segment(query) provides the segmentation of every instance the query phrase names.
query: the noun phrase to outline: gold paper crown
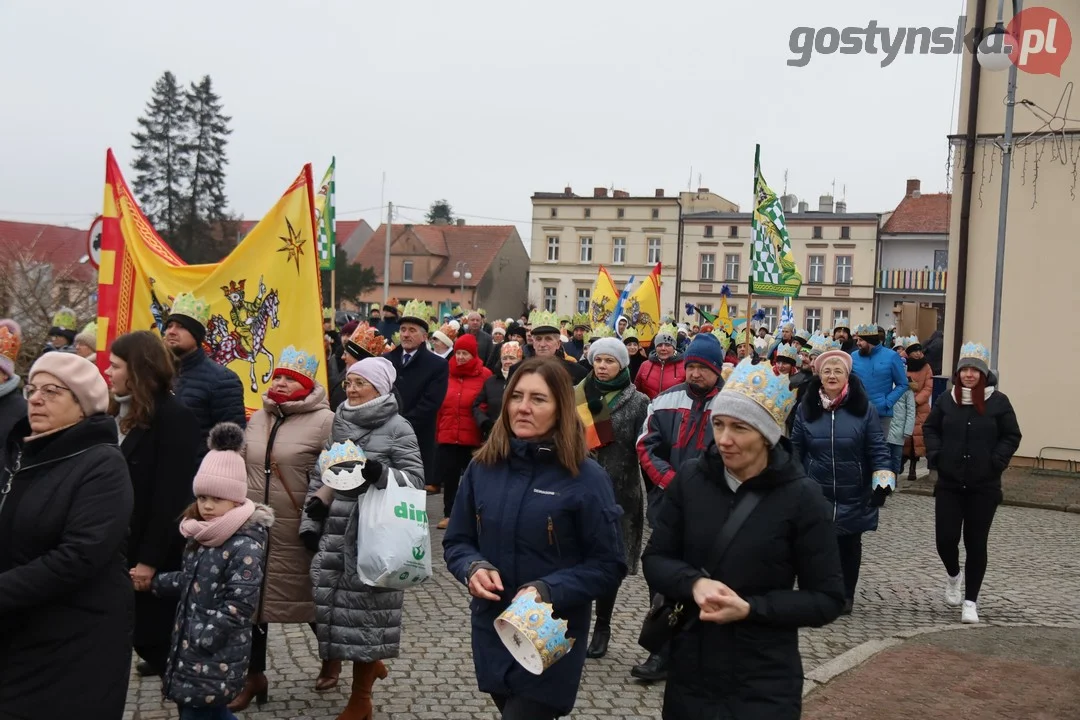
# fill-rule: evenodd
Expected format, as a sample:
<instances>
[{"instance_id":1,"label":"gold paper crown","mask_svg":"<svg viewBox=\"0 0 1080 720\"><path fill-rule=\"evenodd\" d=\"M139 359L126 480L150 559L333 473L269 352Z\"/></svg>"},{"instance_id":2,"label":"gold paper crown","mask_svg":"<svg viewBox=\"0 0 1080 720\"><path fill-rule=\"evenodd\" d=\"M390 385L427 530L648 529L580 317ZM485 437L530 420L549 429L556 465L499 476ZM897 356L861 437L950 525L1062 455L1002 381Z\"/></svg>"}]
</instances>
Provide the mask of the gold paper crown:
<instances>
[{"instance_id":1,"label":"gold paper crown","mask_svg":"<svg viewBox=\"0 0 1080 720\"><path fill-rule=\"evenodd\" d=\"M76 328L77 318L75 311L68 307L61 307L54 315L52 319L52 326L74 332Z\"/></svg>"},{"instance_id":2,"label":"gold paper crown","mask_svg":"<svg viewBox=\"0 0 1080 720\"><path fill-rule=\"evenodd\" d=\"M556 313L537 309L530 312L528 319L530 325L532 325L534 330L540 327L549 327L558 328L560 323Z\"/></svg>"},{"instance_id":3,"label":"gold paper crown","mask_svg":"<svg viewBox=\"0 0 1080 720\"><path fill-rule=\"evenodd\" d=\"M777 375L768 363L753 364L751 358L745 358L735 368L724 384L721 393L729 392L738 393L752 400L768 412L773 419L782 429L785 425L787 417L795 402L795 394L790 388L790 378Z\"/></svg>"},{"instance_id":4,"label":"gold paper crown","mask_svg":"<svg viewBox=\"0 0 1080 720\"><path fill-rule=\"evenodd\" d=\"M365 322L361 322L353 332L349 339L349 341L375 356L381 355L386 352L386 341L377 331L374 327L370 326Z\"/></svg>"},{"instance_id":5,"label":"gold paper crown","mask_svg":"<svg viewBox=\"0 0 1080 720\"><path fill-rule=\"evenodd\" d=\"M333 320L335 316L335 313L333 309L329 307L323 307L323 320Z\"/></svg>"},{"instance_id":6,"label":"gold paper crown","mask_svg":"<svg viewBox=\"0 0 1080 720\"><path fill-rule=\"evenodd\" d=\"M506 329L506 323L501 320L496 320L492 322L492 331L499 329L505 331Z\"/></svg>"},{"instance_id":7,"label":"gold paper crown","mask_svg":"<svg viewBox=\"0 0 1080 720\"><path fill-rule=\"evenodd\" d=\"M662 334L667 334L674 338L676 338L678 334L678 328L674 324L666 323L660 326L657 331L657 335Z\"/></svg>"},{"instance_id":8,"label":"gold paper crown","mask_svg":"<svg viewBox=\"0 0 1080 720\"><path fill-rule=\"evenodd\" d=\"M487 314L485 309L481 308L478 308L474 310L483 317L484 317L485 319Z\"/></svg>"},{"instance_id":9,"label":"gold paper crown","mask_svg":"<svg viewBox=\"0 0 1080 720\"><path fill-rule=\"evenodd\" d=\"M718 326L711 331L711 334L717 338L722 348L726 353L729 348L731 343L731 338L722 328Z\"/></svg>"},{"instance_id":10,"label":"gold paper crown","mask_svg":"<svg viewBox=\"0 0 1080 720\"><path fill-rule=\"evenodd\" d=\"M181 293L175 298L170 309L170 315L182 315L188 317L205 326L209 320L210 316L210 305L206 301L201 299L190 293Z\"/></svg>"},{"instance_id":11,"label":"gold paper crown","mask_svg":"<svg viewBox=\"0 0 1080 720\"><path fill-rule=\"evenodd\" d=\"M0 354L14 362L18 356L21 346L21 330L16 322L8 319L0 320Z\"/></svg>"},{"instance_id":12,"label":"gold paper crown","mask_svg":"<svg viewBox=\"0 0 1080 720\"><path fill-rule=\"evenodd\" d=\"M615 330L608 325L603 323L591 326L590 335L590 339L595 339L611 337L615 337ZM626 335L624 334L624 340Z\"/></svg>"},{"instance_id":13,"label":"gold paper crown","mask_svg":"<svg viewBox=\"0 0 1080 720\"><path fill-rule=\"evenodd\" d=\"M572 321L574 328L579 327L588 328L592 326L590 315L587 313L578 313L573 316Z\"/></svg>"},{"instance_id":14,"label":"gold paper crown","mask_svg":"<svg viewBox=\"0 0 1080 720\"><path fill-rule=\"evenodd\" d=\"M456 327L450 323L446 323L441 326L438 330L446 335L452 342L456 340L458 333L458 328L461 326Z\"/></svg>"},{"instance_id":15,"label":"gold paper crown","mask_svg":"<svg viewBox=\"0 0 1080 720\"><path fill-rule=\"evenodd\" d=\"M422 301L413 299L406 303L400 312L400 318L411 317L427 321L432 317L433 309L430 305Z\"/></svg>"},{"instance_id":16,"label":"gold paper crown","mask_svg":"<svg viewBox=\"0 0 1080 720\"><path fill-rule=\"evenodd\" d=\"M623 333L622 338L625 342L630 339L637 340L639 336L634 328L631 327L626 329Z\"/></svg>"},{"instance_id":17,"label":"gold paper crown","mask_svg":"<svg viewBox=\"0 0 1080 720\"><path fill-rule=\"evenodd\" d=\"M85 334L92 335L96 337L97 333L97 325L96 321L88 322L80 332L80 334Z\"/></svg>"}]
</instances>

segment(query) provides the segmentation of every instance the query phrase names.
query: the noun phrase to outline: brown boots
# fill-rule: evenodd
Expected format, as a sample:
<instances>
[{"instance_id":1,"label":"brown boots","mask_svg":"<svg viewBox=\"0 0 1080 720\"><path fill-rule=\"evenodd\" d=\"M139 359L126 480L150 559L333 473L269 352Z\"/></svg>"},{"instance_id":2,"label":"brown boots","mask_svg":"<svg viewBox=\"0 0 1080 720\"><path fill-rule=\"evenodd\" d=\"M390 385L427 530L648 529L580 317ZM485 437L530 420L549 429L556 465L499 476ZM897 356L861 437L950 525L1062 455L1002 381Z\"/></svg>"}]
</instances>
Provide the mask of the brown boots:
<instances>
[{"instance_id":1,"label":"brown boots","mask_svg":"<svg viewBox=\"0 0 1080 720\"><path fill-rule=\"evenodd\" d=\"M372 700L372 689L376 679L385 679L389 673L381 660L370 663L353 662L352 693L343 712L338 716L337 720L372 720L373 716Z\"/></svg>"},{"instance_id":2,"label":"brown boots","mask_svg":"<svg viewBox=\"0 0 1080 720\"><path fill-rule=\"evenodd\" d=\"M315 690L320 692L337 687L342 664L340 660L330 660L328 661L323 661L320 673L315 684Z\"/></svg>"},{"instance_id":3,"label":"brown boots","mask_svg":"<svg viewBox=\"0 0 1080 720\"><path fill-rule=\"evenodd\" d=\"M267 701L268 693L268 682L264 673L248 673L242 690L228 705L229 710L240 711L247 709L253 699L259 707Z\"/></svg>"}]
</instances>

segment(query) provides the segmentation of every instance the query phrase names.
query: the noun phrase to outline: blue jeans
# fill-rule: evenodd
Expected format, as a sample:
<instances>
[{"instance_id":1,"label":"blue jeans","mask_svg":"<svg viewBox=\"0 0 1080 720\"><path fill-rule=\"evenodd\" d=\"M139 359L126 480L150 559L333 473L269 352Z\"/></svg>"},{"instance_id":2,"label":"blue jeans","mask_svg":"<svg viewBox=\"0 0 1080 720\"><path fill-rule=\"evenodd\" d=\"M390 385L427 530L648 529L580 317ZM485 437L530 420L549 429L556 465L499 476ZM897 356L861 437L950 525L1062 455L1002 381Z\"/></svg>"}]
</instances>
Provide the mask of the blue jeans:
<instances>
[{"instance_id":1,"label":"blue jeans","mask_svg":"<svg viewBox=\"0 0 1080 720\"><path fill-rule=\"evenodd\" d=\"M180 720L237 720L236 716L224 705L219 706L205 707L180 706Z\"/></svg>"},{"instance_id":2,"label":"blue jeans","mask_svg":"<svg viewBox=\"0 0 1080 720\"><path fill-rule=\"evenodd\" d=\"M901 467L903 460L903 455L904 445L887 443L887 447L890 449L892 464L892 471L899 477Z\"/></svg>"}]
</instances>

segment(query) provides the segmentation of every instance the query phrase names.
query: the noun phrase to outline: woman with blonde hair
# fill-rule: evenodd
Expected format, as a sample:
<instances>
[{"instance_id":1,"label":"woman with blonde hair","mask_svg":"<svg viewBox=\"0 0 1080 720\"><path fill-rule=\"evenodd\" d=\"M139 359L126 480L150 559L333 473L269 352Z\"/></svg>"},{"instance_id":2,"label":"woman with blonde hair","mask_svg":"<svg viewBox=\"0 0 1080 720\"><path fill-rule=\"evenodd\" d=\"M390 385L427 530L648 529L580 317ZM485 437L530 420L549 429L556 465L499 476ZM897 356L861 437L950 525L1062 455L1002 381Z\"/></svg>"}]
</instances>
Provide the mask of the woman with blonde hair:
<instances>
[{"instance_id":1,"label":"woman with blonde hair","mask_svg":"<svg viewBox=\"0 0 1080 720\"><path fill-rule=\"evenodd\" d=\"M491 695L504 720L545 719L568 715L573 708L582 673L593 600L614 593L627 570L619 523L621 512L613 494L611 478L594 460L588 458L583 428L574 405L573 390L561 359L532 358L517 366L507 386L503 408L488 438L464 474L443 543L447 567L472 595L472 648L479 689ZM529 592L553 606L554 614L568 622L568 636L577 640L568 654L537 677L518 664L497 636L493 623L516 596Z\"/></svg>"}]
</instances>

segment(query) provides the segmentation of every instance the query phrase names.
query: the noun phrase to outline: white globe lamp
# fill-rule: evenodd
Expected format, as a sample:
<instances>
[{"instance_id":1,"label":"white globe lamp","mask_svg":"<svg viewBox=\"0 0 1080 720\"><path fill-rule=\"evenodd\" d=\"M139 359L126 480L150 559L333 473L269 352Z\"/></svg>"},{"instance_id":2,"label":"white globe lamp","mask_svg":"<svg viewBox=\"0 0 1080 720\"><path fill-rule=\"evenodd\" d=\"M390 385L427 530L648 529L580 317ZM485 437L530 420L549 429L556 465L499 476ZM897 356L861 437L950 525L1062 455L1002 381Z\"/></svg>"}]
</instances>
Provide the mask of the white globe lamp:
<instances>
[{"instance_id":1,"label":"white globe lamp","mask_svg":"<svg viewBox=\"0 0 1080 720\"><path fill-rule=\"evenodd\" d=\"M1002 27L997 26L985 36L977 48L976 57L982 69L993 72L1006 71L1012 64L1010 56L1016 46L1017 40Z\"/></svg>"}]
</instances>

